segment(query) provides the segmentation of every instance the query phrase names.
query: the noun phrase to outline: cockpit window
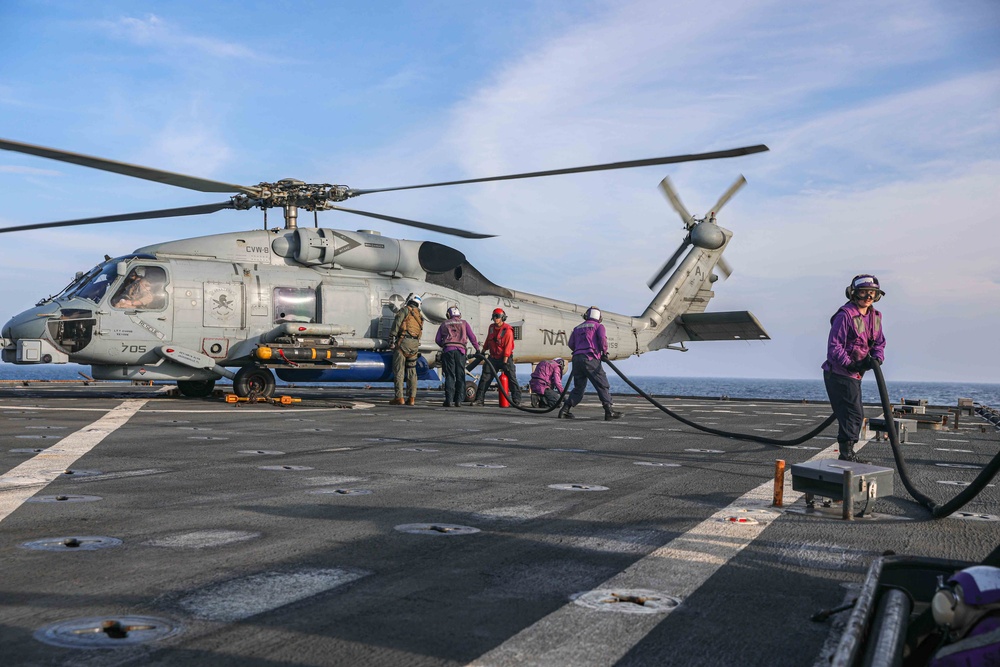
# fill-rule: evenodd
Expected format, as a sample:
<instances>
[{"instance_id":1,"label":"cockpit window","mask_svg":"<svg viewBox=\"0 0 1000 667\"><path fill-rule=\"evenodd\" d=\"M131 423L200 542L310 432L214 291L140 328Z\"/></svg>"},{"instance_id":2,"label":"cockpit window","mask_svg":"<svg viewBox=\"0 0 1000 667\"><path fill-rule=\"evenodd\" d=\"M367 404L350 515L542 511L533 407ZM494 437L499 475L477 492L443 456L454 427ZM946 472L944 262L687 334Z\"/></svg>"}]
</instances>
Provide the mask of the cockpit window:
<instances>
[{"instance_id":1,"label":"cockpit window","mask_svg":"<svg viewBox=\"0 0 1000 667\"><path fill-rule=\"evenodd\" d=\"M103 298L110 284L114 281L117 276L116 266L114 262L110 262L105 264L99 272L92 274L92 277L84 283L74 292L67 293L67 296L74 296L89 300L97 303Z\"/></svg>"},{"instance_id":2,"label":"cockpit window","mask_svg":"<svg viewBox=\"0 0 1000 667\"><path fill-rule=\"evenodd\" d=\"M103 298L108 289L109 285L117 279L117 263L134 259L155 259L153 255L143 254L132 254L112 259L107 258L105 262L95 267L85 274L78 275L56 298L80 297L97 303Z\"/></svg>"},{"instance_id":3,"label":"cockpit window","mask_svg":"<svg viewBox=\"0 0 1000 667\"><path fill-rule=\"evenodd\" d=\"M162 267L154 266L135 266L131 270L111 300L112 306L116 308L129 309L153 310L162 309L166 304L166 272Z\"/></svg>"}]
</instances>

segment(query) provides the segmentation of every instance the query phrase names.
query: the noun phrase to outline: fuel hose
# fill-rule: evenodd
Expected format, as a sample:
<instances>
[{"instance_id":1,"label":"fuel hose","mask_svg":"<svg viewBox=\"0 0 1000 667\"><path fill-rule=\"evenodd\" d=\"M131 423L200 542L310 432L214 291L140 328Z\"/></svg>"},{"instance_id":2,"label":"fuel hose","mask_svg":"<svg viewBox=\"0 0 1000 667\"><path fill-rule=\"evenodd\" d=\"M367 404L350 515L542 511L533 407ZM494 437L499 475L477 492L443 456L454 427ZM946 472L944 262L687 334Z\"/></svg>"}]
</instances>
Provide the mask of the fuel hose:
<instances>
[{"instance_id":1,"label":"fuel hose","mask_svg":"<svg viewBox=\"0 0 1000 667\"><path fill-rule=\"evenodd\" d=\"M900 477L907 492L931 513L932 518L943 518L953 513L975 498L1000 471L1000 452L991 460L969 486L945 504L939 505L917 489L911 480L899 446L898 435L892 415L892 408L879 362L869 356L878 387L882 409L885 416L891 447ZM630 387L649 402L670 416L684 424L701 431L728 438L752 441L781 447L794 446L812 438L834 422L836 418L833 414L810 432L792 440L781 440L759 436L719 430L697 424L668 409L638 387L609 360L604 361Z\"/></svg>"},{"instance_id":2,"label":"fuel hose","mask_svg":"<svg viewBox=\"0 0 1000 667\"><path fill-rule=\"evenodd\" d=\"M567 393L572 385L572 375L569 375L569 381L567 381L559 397L555 404L547 408L531 408L523 407L513 401L507 390L504 389L502 384L497 380L498 391L501 393L511 406L523 412L534 414L546 414L558 408L563 402ZM467 370L473 370L481 360L484 365L489 367L493 374L494 378L499 378L500 374L492 364L488 358L480 353L476 355L474 361L467 366ZM568 376L565 373L563 377Z\"/></svg>"},{"instance_id":3,"label":"fuel hose","mask_svg":"<svg viewBox=\"0 0 1000 667\"><path fill-rule=\"evenodd\" d=\"M939 505L926 495L917 489L910 478L899 444L895 421L892 417L892 410L880 364L869 356L878 387L890 444L900 477L906 490L914 499L931 512L932 518L943 518L955 512L977 496L996 475L1000 469L1000 452L995 456L966 488L945 504Z\"/></svg>"},{"instance_id":4,"label":"fuel hose","mask_svg":"<svg viewBox=\"0 0 1000 667\"><path fill-rule=\"evenodd\" d=\"M703 426L685 418L661 404L631 381L614 363L609 360L603 361L631 388L648 401L662 411L678 421L695 429L708 433L728 438L752 441L782 447L788 447L798 445L816 436L835 421L836 417L832 414L810 432L791 440L782 440L756 435L725 431Z\"/></svg>"},{"instance_id":5,"label":"fuel hose","mask_svg":"<svg viewBox=\"0 0 1000 667\"><path fill-rule=\"evenodd\" d=\"M870 357L872 369L878 386L881 404L886 421L890 444L900 477L905 489L916 501L928 510L935 519L949 516L975 498L1000 471L1000 452L991 460L969 486L945 504L940 505L916 488L911 479L900 449L895 422L891 417L892 409L880 364ZM632 382L612 361L604 359L605 363L633 390L663 412L680 422L697 430L727 438L751 441L781 447L788 447L800 444L816 436L837 419L833 414L808 433L791 440L782 440L749 434L725 431L697 424L664 406ZM547 414L560 405L574 380L570 374L559 400L554 406L543 409L524 408L514 403L508 393L498 381L498 389L512 406L524 412L535 414ZM493 371L494 378L500 375L487 358L479 355L470 368L477 366L479 359Z\"/></svg>"}]
</instances>

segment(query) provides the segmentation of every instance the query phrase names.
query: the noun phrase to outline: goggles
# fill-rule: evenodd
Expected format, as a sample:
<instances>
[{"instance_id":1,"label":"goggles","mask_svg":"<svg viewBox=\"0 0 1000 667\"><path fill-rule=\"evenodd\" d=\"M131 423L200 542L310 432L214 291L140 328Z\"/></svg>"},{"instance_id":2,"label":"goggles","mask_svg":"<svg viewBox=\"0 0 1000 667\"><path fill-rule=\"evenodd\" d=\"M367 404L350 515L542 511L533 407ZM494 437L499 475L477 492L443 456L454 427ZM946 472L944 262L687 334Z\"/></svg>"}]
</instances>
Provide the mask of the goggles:
<instances>
[{"instance_id":1,"label":"goggles","mask_svg":"<svg viewBox=\"0 0 1000 667\"><path fill-rule=\"evenodd\" d=\"M502 315L498 314L493 314L492 317L492 319L501 319L502 317Z\"/></svg>"},{"instance_id":2,"label":"goggles","mask_svg":"<svg viewBox=\"0 0 1000 667\"><path fill-rule=\"evenodd\" d=\"M873 289L855 289L854 294L855 298L861 300L870 299L874 300L877 295L877 290Z\"/></svg>"}]
</instances>

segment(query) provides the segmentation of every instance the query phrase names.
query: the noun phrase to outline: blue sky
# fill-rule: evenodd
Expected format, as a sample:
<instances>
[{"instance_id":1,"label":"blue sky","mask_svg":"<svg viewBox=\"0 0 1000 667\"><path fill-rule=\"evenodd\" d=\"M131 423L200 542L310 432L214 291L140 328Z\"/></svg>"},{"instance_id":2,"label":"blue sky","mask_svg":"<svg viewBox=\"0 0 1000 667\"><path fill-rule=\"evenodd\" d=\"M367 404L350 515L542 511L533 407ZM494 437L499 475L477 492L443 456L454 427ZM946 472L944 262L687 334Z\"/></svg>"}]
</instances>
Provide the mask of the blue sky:
<instances>
[{"instance_id":1,"label":"blue sky","mask_svg":"<svg viewBox=\"0 0 1000 667\"><path fill-rule=\"evenodd\" d=\"M500 285L638 315L652 296L644 282L682 240L681 224L656 187L669 174L689 210L701 214L741 172L750 181L718 217L735 235L726 255L736 272L718 286L710 310L752 310L772 336L770 343L692 343L690 353L657 352L623 364L634 375L818 378L829 321L852 275L873 271L883 282L888 378L1000 382L1000 212L1000 5L995 0L804 3L720 0L711 4L649 1L581 2L80 2L8 0L0 5L0 137L248 185L286 177L374 188L704 151L766 142L771 152L733 160L375 195L350 202L358 208L501 235L494 240L468 241L384 224L383 234L450 243ZM260 226L259 212L222 212L206 217L21 233L0 238L0 319L21 311L100 260L154 242ZM0 226L216 202L223 198L0 151ZM372 226L358 218L326 213L322 226L351 229Z\"/></svg>"}]
</instances>

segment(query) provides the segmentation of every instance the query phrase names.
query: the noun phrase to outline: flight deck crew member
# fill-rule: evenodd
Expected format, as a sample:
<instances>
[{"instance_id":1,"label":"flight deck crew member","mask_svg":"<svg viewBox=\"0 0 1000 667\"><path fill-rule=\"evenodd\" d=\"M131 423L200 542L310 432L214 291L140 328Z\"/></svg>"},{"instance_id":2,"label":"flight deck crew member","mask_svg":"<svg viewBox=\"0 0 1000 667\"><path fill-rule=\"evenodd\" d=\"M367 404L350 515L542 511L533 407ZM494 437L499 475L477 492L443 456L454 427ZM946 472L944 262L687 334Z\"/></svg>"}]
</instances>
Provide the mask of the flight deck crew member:
<instances>
[{"instance_id":1,"label":"flight deck crew member","mask_svg":"<svg viewBox=\"0 0 1000 667\"><path fill-rule=\"evenodd\" d=\"M492 321L483 347L485 353L489 356L489 361L498 373L504 373L508 379L508 389L512 404L520 405L521 393L516 376L515 366L513 358L514 342L514 335L513 328L505 322L507 317L503 308L496 308L491 315ZM487 389L494 376L490 366L484 363L474 403L483 406Z\"/></svg>"},{"instance_id":2,"label":"flight deck crew member","mask_svg":"<svg viewBox=\"0 0 1000 667\"><path fill-rule=\"evenodd\" d=\"M563 391L562 378L565 368L565 362L561 357L551 360L545 360L539 363L532 374L529 384L531 391L538 396L539 406L544 408L553 407L557 404Z\"/></svg>"},{"instance_id":3,"label":"flight deck crew member","mask_svg":"<svg viewBox=\"0 0 1000 667\"><path fill-rule=\"evenodd\" d=\"M445 392L444 407L460 407L464 400L465 390L465 368L467 356L467 346L470 341L477 354L479 350L479 344L469 323L462 319L460 310L456 305L447 310L447 320L439 326L435 339L436 343L442 348L441 362L445 380Z\"/></svg>"},{"instance_id":4,"label":"flight deck crew member","mask_svg":"<svg viewBox=\"0 0 1000 667\"><path fill-rule=\"evenodd\" d=\"M423 325L423 317L420 311L421 297L415 294L410 294L404 307L397 312L390 331L393 353L394 399L389 403L392 405L415 404L417 388L417 377L416 366ZM404 401L404 373L407 397Z\"/></svg>"},{"instance_id":5,"label":"flight deck crew member","mask_svg":"<svg viewBox=\"0 0 1000 667\"><path fill-rule=\"evenodd\" d=\"M846 290L847 302L832 316L828 344L827 358L823 365L824 381L833 411L839 423L838 437L839 460L861 462L853 448L858 441L864 418L861 389L861 380L863 372L872 368L872 358L880 365L884 359L885 338L881 326L881 313L872 306L884 295L876 277L868 274L856 275Z\"/></svg>"},{"instance_id":6,"label":"flight deck crew member","mask_svg":"<svg viewBox=\"0 0 1000 667\"><path fill-rule=\"evenodd\" d=\"M603 317L600 310L592 306L584 314L584 322L575 327L567 343L573 352L572 362L573 366L573 389L563 406L558 413L558 418L573 418L571 408L581 402L588 379L594 387L605 410L605 421L622 418L623 413L614 411L607 377L601 363L607 356L608 347L606 330L602 322Z\"/></svg>"}]
</instances>

